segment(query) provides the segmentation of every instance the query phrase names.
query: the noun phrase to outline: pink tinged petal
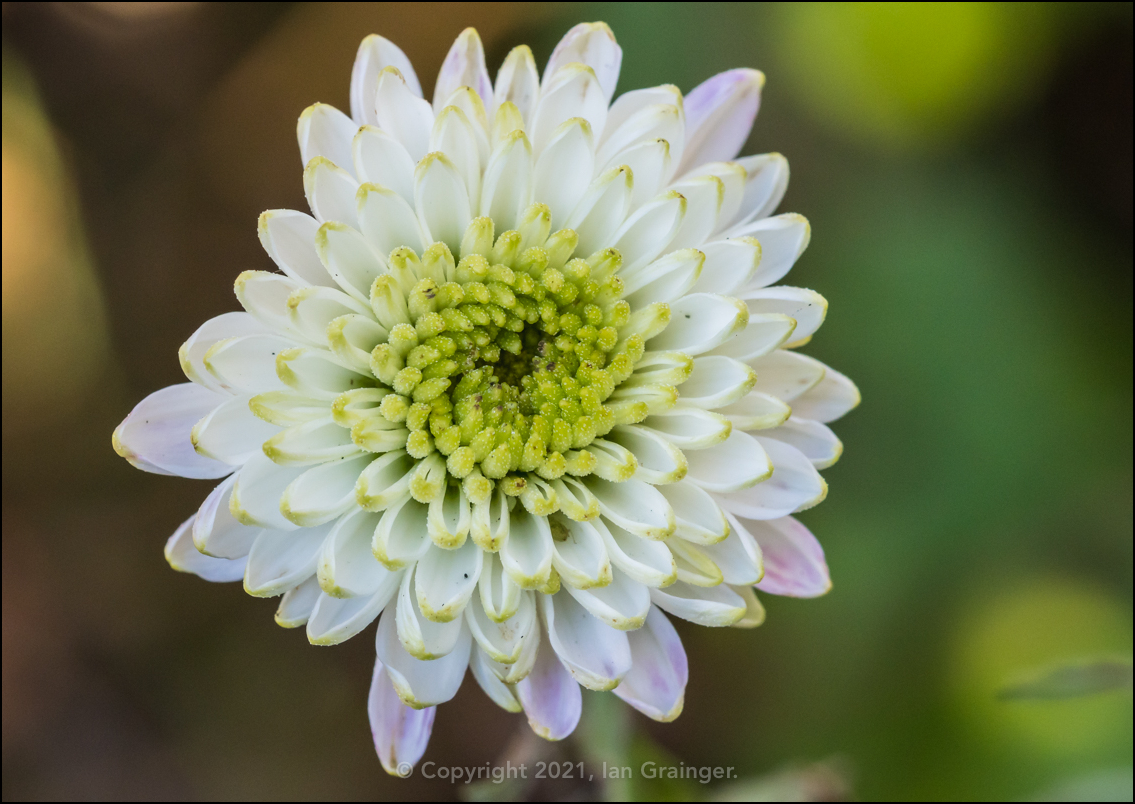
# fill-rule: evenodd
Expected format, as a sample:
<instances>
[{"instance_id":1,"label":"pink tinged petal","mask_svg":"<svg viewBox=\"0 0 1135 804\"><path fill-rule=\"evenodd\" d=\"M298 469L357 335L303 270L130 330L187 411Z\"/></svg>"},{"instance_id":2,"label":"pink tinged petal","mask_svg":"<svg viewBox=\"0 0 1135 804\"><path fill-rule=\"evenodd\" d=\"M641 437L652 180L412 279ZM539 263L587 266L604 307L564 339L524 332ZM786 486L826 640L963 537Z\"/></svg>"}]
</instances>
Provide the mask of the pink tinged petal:
<instances>
[{"instance_id":1,"label":"pink tinged petal","mask_svg":"<svg viewBox=\"0 0 1135 804\"><path fill-rule=\"evenodd\" d=\"M631 669L613 693L639 711L656 721L671 722L679 716L683 708L685 687L688 681L688 666L686 654L675 628L657 606L652 606L644 627L628 634L633 663Z\"/></svg>"},{"instance_id":2,"label":"pink tinged petal","mask_svg":"<svg viewBox=\"0 0 1135 804\"><path fill-rule=\"evenodd\" d=\"M380 36L372 34L364 39L360 45L352 72L350 91L351 116L358 125L374 125L378 123L376 112L376 96L380 74L387 67L394 67L402 77L410 93L418 98L422 97L421 87L409 59L395 44Z\"/></svg>"},{"instance_id":3,"label":"pink tinged petal","mask_svg":"<svg viewBox=\"0 0 1135 804\"><path fill-rule=\"evenodd\" d=\"M378 658L385 666L398 696L405 704L416 709L422 709L448 701L455 696L461 684L468 664L472 640L468 628L462 628L455 646L448 654L440 658L428 661L419 660L407 653L399 639L396 612L388 606L379 622L376 638L376 647Z\"/></svg>"},{"instance_id":4,"label":"pink tinged petal","mask_svg":"<svg viewBox=\"0 0 1135 804\"><path fill-rule=\"evenodd\" d=\"M185 383L166 387L149 395L136 406L113 433L112 443L116 452L136 467L145 471L198 479L221 478L234 470L231 465L197 454L191 440L191 429L200 419L227 400L227 396L193 383Z\"/></svg>"},{"instance_id":5,"label":"pink tinged petal","mask_svg":"<svg viewBox=\"0 0 1135 804\"><path fill-rule=\"evenodd\" d=\"M816 505L827 495L827 485L805 455L790 445L767 438L757 438L773 465L772 477L750 488L716 495L718 502L725 510L738 516L760 520L776 519Z\"/></svg>"},{"instance_id":6,"label":"pink tinged petal","mask_svg":"<svg viewBox=\"0 0 1135 804\"><path fill-rule=\"evenodd\" d=\"M611 29L604 22L592 23L580 23L567 32L555 48L544 71L543 86L547 87L555 74L560 68L572 63L584 63L595 72L608 105L614 94L621 66L622 52Z\"/></svg>"},{"instance_id":7,"label":"pink tinged petal","mask_svg":"<svg viewBox=\"0 0 1135 804\"><path fill-rule=\"evenodd\" d=\"M498 73L495 86L493 101L494 110L507 102L514 103L526 125L529 121L539 95L539 77L531 51L527 46L521 45L510 51Z\"/></svg>"},{"instance_id":8,"label":"pink tinged petal","mask_svg":"<svg viewBox=\"0 0 1135 804\"><path fill-rule=\"evenodd\" d=\"M739 520L754 536L760 544L764 558L765 575L756 588L771 594L806 598L819 596L828 592L832 584L822 547L810 531L792 516L778 519L759 521Z\"/></svg>"},{"instance_id":9,"label":"pink tinged petal","mask_svg":"<svg viewBox=\"0 0 1135 804\"><path fill-rule=\"evenodd\" d=\"M762 250L760 265L746 287L750 289L762 288L777 282L787 274L810 243L810 226L806 218L794 213L786 213L770 218L765 218L729 231L729 237L752 237L760 243Z\"/></svg>"},{"instance_id":10,"label":"pink tinged petal","mask_svg":"<svg viewBox=\"0 0 1135 804\"><path fill-rule=\"evenodd\" d=\"M785 194L789 178L789 169L787 160L778 153L748 156L737 160L737 164L745 170L746 174L743 197L732 219L723 221L723 224L738 227L769 216L773 213Z\"/></svg>"},{"instance_id":11,"label":"pink tinged petal","mask_svg":"<svg viewBox=\"0 0 1135 804\"><path fill-rule=\"evenodd\" d=\"M235 474L221 482L208 496L201 506L193 521L192 532L193 543L200 553L217 558L238 559L247 556L261 529L243 525L233 517L229 509L230 495L236 478Z\"/></svg>"},{"instance_id":12,"label":"pink tinged petal","mask_svg":"<svg viewBox=\"0 0 1135 804\"><path fill-rule=\"evenodd\" d=\"M262 444L278 432L280 428L257 417L249 407L249 394L231 398L206 415L192 428L190 437L196 451L201 455L233 465L241 465L260 449Z\"/></svg>"},{"instance_id":13,"label":"pink tinged petal","mask_svg":"<svg viewBox=\"0 0 1135 804\"><path fill-rule=\"evenodd\" d=\"M750 69L735 69L714 76L691 91L685 98L685 109L687 124L686 148L678 174L684 173L704 163L732 160L739 152L747 139L757 113L764 76L758 71Z\"/></svg>"},{"instance_id":14,"label":"pink tinged petal","mask_svg":"<svg viewBox=\"0 0 1135 804\"><path fill-rule=\"evenodd\" d=\"M614 689L631 668L631 653L626 634L613 628L595 617L568 593L562 591L554 595L539 595L541 609L552 648L576 681L589 689L604 691Z\"/></svg>"},{"instance_id":15,"label":"pink tinged petal","mask_svg":"<svg viewBox=\"0 0 1135 804\"><path fill-rule=\"evenodd\" d=\"M793 413L797 418L810 419L826 423L838 419L857 406L861 399L859 390L849 378L833 369L827 367L823 377L818 383L795 399L792 404Z\"/></svg>"},{"instance_id":16,"label":"pink tinged petal","mask_svg":"<svg viewBox=\"0 0 1135 804\"><path fill-rule=\"evenodd\" d=\"M357 228L356 196L358 189L358 182L351 174L324 157L318 156L310 161L304 169L303 180L305 195L313 214L320 222L335 221Z\"/></svg>"},{"instance_id":17,"label":"pink tinged petal","mask_svg":"<svg viewBox=\"0 0 1135 804\"><path fill-rule=\"evenodd\" d=\"M796 320L796 325L787 346L788 348L805 343L822 326L829 305L824 297L812 290L780 285L741 293L740 298L747 303L751 316L776 314L787 316Z\"/></svg>"},{"instance_id":18,"label":"pink tinged petal","mask_svg":"<svg viewBox=\"0 0 1135 804\"><path fill-rule=\"evenodd\" d=\"M350 174L354 174L354 162L352 154L352 142L358 127L352 119L334 107L327 104L317 103L304 110L297 123L297 136L301 157L301 164L305 166L315 157L324 157Z\"/></svg>"},{"instance_id":19,"label":"pink tinged petal","mask_svg":"<svg viewBox=\"0 0 1135 804\"><path fill-rule=\"evenodd\" d=\"M231 393L233 389L227 387L210 374L204 364L204 356L215 343L231 338L254 334L262 334L267 332L266 327L246 312L230 312L205 321L179 349L179 358L182 368L188 379L197 384L215 391L226 391Z\"/></svg>"},{"instance_id":20,"label":"pink tinged petal","mask_svg":"<svg viewBox=\"0 0 1135 804\"><path fill-rule=\"evenodd\" d=\"M413 203L413 174L415 163L403 145L384 131L372 126L363 126L355 135L352 146L354 163L359 182L379 185L393 191L407 202Z\"/></svg>"},{"instance_id":21,"label":"pink tinged petal","mask_svg":"<svg viewBox=\"0 0 1135 804\"><path fill-rule=\"evenodd\" d=\"M408 706L401 701L381 661L376 660L368 700L368 715L376 752L384 768L390 775L407 776L426 750L430 737L437 708L415 709Z\"/></svg>"},{"instance_id":22,"label":"pink tinged petal","mask_svg":"<svg viewBox=\"0 0 1135 804\"><path fill-rule=\"evenodd\" d=\"M570 735L578 724L582 709L582 694L579 686L551 647L545 645L538 651L534 665L530 673L516 685L515 692L528 718L529 724L537 735L548 740L560 740Z\"/></svg>"},{"instance_id":23,"label":"pink tinged petal","mask_svg":"<svg viewBox=\"0 0 1135 804\"><path fill-rule=\"evenodd\" d=\"M303 582L314 573L323 542L330 531L330 524L315 528L305 528L287 532L272 530L263 530L253 544L248 559L244 580L244 588L248 594L258 597L273 597L284 593Z\"/></svg>"},{"instance_id":24,"label":"pink tinged petal","mask_svg":"<svg viewBox=\"0 0 1135 804\"><path fill-rule=\"evenodd\" d=\"M383 70L378 78L376 97L376 124L403 145L413 160L418 161L427 153L430 133L434 119L430 104L413 91L399 71L388 67Z\"/></svg>"},{"instance_id":25,"label":"pink tinged petal","mask_svg":"<svg viewBox=\"0 0 1135 804\"><path fill-rule=\"evenodd\" d=\"M602 132L607 114L607 102L594 72L587 66L580 64L570 64L561 69L548 83L537 104L531 127L533 148L538 155L550 141L557 128L565 121L577 117L587 120L595 133Z\"/></svg>"},{"instance_id":26,"label":"pink tinged petal","mask_svg":"<svg viewBox=\"0 0 1135 804\"><path fill-rule=\"evenodd\" d=\"M177 571L191 573L211 582L230 582L239 581L244 575L247 558L232 559L216 558L204 555L195 548L192 535L193 516L184 522L168 540L165 546L165 557L170 566Z\"/></svg>"},{"instance_id":27,"label":"pink tinged petal","mask_svg":"<svg viewBox=\"0 0 1135 804\"><path fill-rule=\"evenodd\" d=\"M784 442L796 448L809 458L817 469L824 469L837 462L843 451L842 443L830 428L817 421L792 416L780 426L762 432L762 436Z\"/></svg>"},{"instance_id":28,"label":"pink tinged petal","mask_svg":"<svg viewBox=\"0 0 1135 804\"><path fill-rule=\"evenodd\" d=\"M315 249L315 236L320 223L312 217L302 212L288 210L270 210L261 214L258 223L258 233L262 246L279 268L292 279L302 284L333 287L335 283L323 266Z\"/></svg>"},{"instance_id":29,"label":"pink tinged petal","mask_svg":"<svg viewBox=\"0 0 1135 804\"><path fill-rule=\"evenodd\" d=\"M490 104L493 97L492 84L486 68L484 51L481 39L474 28L466 28L457 38L448 53L439 72L433 96L433 110L435 115L440 113L448 98L460 87L470 87L479 95L486 106Z\"/></svg>"}]
</instances>

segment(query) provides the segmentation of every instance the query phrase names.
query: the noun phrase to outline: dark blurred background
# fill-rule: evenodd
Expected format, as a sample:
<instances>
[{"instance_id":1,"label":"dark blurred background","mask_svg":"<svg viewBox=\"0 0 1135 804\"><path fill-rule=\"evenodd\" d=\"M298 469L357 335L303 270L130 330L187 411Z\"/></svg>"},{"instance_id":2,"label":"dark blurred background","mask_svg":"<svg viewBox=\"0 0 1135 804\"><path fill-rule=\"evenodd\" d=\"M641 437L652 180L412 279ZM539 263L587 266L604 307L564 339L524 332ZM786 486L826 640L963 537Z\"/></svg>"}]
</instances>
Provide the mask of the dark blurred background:
<instances>
[{"instance_id":1,"label":"dark blurred background","mask_svg":"<svg viewBox=\"0 0 1135 804\"><path fill-rule=\"evenodd\" d=\"M468 24L480 29L494 71L514 43L531 43L541 67L561 33L579 20L606 19L625 50L620 91L671 81L686 91L723 68L757 66L769 77L748 152L785 152L794 172L784 206L812 220L813 243L787 281L820 290L832 304L829 319L808 351L856 379L865 403L835 427L847 446L825 503L802 517L824 543L836 587L817 602L765 598L769 620L757 631L680 628L692 665L684 715L669 726L634 717L623 752L697 765L731 765L751 780L727 786L633 782L616 789L550 784L516 794L545 798L596 795L674 798L1051 799L1131 796L1132 708L1130 685L1086 696L1007 696L1005 690L1052 667L1132 655L1132 4L401 4L3 3L3 793L4 799L127 798L502 798L510 791L386 777L373 753L364 710L374 651L370 632L328 651L272 624L273 604L169 570L162 557L163 540L202 500L210 484L141 474L112 453L109 433L142 395L182 379L175 350L203 319L237 307L230 287L240 270L271 267L254 234L259 211L304 205L294 124L303 107L320 100L347 110L350 68L361 37L376 31L400 44L429 88L452 39ZM467 766L495 761L524 726L468 683L440 712L426 760ZM588 755L586 738L549 750Z\"/></svg>"}]
</instances>

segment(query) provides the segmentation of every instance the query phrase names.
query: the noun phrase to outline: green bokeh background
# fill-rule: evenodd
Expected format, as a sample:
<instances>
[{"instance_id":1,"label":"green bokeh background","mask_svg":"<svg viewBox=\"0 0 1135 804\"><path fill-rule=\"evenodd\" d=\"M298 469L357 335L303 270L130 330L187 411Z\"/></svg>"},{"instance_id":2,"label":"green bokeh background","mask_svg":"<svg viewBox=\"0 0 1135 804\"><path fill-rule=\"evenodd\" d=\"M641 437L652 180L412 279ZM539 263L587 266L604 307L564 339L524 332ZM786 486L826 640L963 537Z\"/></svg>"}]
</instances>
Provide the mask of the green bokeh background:
<instances>
[{"instance_id":1,"label":"green bokeh background","mask_svg":"<svg viewBox=\"0 0 1135 804\"><path fill-rule=\"evenodd\" d=\"M428 87L451 39L467 24L483 31L492 71L517 40L531 43L541 64L564 30L579 20L607 20L625 51L619 91L670 81L686 91L722 69L755 65L767 74L763 104L745 153L783 152L793 174L782 209L807 215L813 241L786 281L819 290L830 302L828 319L806 351L855 378L864 403L834 427L846 445L824 504L801 516L825 546L835 588L819 601L764 598L769 619L758 631L680 628L692 665L684 715L667 726L634 716L615 751L695 765L727 765L760 779L819 762L839 779L834 793L865 799L1004 799L1131 794L1132 710L1130 690L1059 701L1003 701L997 694L1017 678L1058 663L1132 654L1131 4L653 4L374 6L279 4L124 11L116 4L4 8L4 797L444 798L487 794L434 780L387 780L371 751L364 710L373 646L367 634L329 652L271 624L271 605L167 570L161 543L207 492L203 483L140 475L109 453L109 431L140 396L178 379L176 348L203 318L235 307L228 284L241 269L267 267L253 230L262 208L304 205L292 133L297 113L317 99L344 107L355 44L370 31L394 38L416 61ZM497 760L523 722L492 707L468 679L456 701L441 708L427 760L471 766ZM642 783L582 790L583 796L754 796L759 789ZM559 799L568 788L548 785L525 795ZM590 728L577 743L603 744L603 729Z\"/></svg>"}]
</instances>

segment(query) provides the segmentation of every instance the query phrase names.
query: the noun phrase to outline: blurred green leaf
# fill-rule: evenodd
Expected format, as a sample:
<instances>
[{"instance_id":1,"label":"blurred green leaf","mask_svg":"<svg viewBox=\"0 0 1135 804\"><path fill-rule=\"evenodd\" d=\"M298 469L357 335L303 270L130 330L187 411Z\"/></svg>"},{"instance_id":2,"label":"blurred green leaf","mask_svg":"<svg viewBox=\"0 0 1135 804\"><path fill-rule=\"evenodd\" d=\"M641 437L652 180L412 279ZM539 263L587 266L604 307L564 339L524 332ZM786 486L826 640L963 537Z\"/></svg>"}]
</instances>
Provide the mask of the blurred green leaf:
<instances>
[{"instance_id":1,"label":"blurred green leaf","mask_svg":"<svg viewBox=\"0 0 1135 804\"><path fill-rule=\"evenodd\" d=\"M1004 700L1037 700L1073 698L1115 691L1132 689L1132 661L1103 660L1101 661L1081 662L1043 669L1031 677L1008 686L1000 692L998 697Z\"/></svg>"}]
</instances>

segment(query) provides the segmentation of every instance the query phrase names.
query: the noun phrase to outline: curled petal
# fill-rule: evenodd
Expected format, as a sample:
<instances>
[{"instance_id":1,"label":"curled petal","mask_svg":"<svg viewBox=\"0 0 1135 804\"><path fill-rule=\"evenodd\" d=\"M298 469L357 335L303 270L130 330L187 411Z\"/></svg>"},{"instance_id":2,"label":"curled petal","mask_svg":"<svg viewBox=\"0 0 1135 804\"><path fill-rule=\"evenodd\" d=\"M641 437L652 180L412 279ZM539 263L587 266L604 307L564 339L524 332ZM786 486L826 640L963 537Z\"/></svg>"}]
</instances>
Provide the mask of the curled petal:
<instances>
[{"instance_id":1,"label":"curled petal","mask_svg":"<svg viewBox=\"0 0 1135 804\"><path fill-rule=\"evenodd\" d=\"M652 606L644 627L628 634L633 666L613 693L650 718L662 722L670 722L679 716L683 708L685 688L688 680L688 666L686 654L676 630L657 606Z\"/></svg>"},{"instance_id":2,"label":"curled petal","mask_svg":"<svg viewBox=\"0 0 1135 804\"><path fill-rule=\"evenodd\" d=\"M228 397L194 383L184 383L167 387L153 393L139 403L113 433L112 442L116 452L136 467L145 471L201 479L223 477L234 470L229 464L199 454L193 447L191 432L195 424L225 401Z\"/></svg>"},{"instance_id":3,"label":"curled petal","mask_svg":"<svg viewBox=\"0 0 1135 804\"><path fill-rule=\"evenodd\" d=\"M368 715L376 752L385 770L391 775L405 776L422 757L428 744L436 713L436 708L415 709L402 703L381 661L376 659L368 699Z\"/></svg>"}]
</instances>

